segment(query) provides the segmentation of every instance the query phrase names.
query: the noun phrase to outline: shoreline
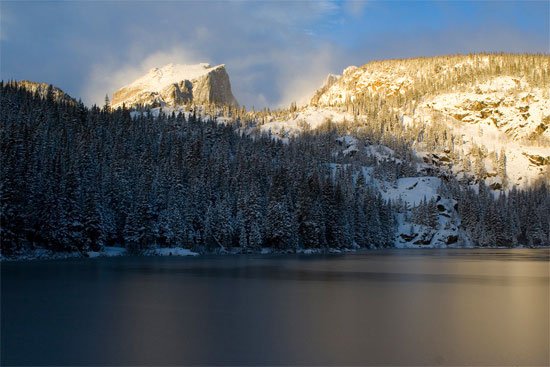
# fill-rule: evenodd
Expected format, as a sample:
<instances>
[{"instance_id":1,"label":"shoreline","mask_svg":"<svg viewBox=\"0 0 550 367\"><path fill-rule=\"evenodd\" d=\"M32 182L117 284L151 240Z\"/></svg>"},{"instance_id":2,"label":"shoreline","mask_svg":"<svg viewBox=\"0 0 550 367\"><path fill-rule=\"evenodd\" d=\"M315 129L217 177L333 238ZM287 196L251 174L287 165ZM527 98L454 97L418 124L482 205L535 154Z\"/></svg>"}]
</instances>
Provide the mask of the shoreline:
<instances>
[{"instance_id":1,"label":"shoreline","mask_svg":"<svg viewBox=\"0 0 550 367\"><path fill-rule=\"evenodd\" d=\"M104 247L103 251L97 252L92 251L86 252L54 252L50 250L42 249L36 249L27 253L10 256L0 256L0 263L5 262L13 262L20 261L25 262L45 260L88 259L119 257L199 257L212 255L227 256L250 255L339 255L353 253L372 251L395 250L474 250L502 250L525 249L550 249L550 246L518 246L514 247L498 246L439 247L416 246L418 247L397 247L375 248L346 248L342 249L330 248L283 250L268 248L261 248L260 250L243 252L238 248L227 250L224 249L215 251L205 252L195 252L189 249L178 247L149 249L139 254L134 254L128 253L127 249L120 247Z\"/></svg>"}]
</instances>

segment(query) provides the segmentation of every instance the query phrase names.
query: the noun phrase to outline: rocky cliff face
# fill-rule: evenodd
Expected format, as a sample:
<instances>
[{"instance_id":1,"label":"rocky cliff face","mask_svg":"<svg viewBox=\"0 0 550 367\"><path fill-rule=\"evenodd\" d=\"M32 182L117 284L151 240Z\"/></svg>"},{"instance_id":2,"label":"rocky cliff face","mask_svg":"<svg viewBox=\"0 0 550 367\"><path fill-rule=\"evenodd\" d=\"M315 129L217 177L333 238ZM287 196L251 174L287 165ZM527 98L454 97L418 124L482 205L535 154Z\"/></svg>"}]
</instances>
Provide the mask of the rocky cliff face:
<instances>
[{"instance_id":1,"label":"rocky cliff face","mask_svg":"<svg viewBox=\"0 0 550 367\"><path fill-rule=\"evenodd\" d=\"M168 64L163 67L151 69L147 74L128 85L114 92L112 99L112 108L122 107L123 103L127 107L134 107L140 105L155 106L168 106L172 107L190 104L224 104L237 105L237 101L232 94L230 80L224 65L212 66L202 63L195 65L182 65Z\"/></svg>"}]
</instances>

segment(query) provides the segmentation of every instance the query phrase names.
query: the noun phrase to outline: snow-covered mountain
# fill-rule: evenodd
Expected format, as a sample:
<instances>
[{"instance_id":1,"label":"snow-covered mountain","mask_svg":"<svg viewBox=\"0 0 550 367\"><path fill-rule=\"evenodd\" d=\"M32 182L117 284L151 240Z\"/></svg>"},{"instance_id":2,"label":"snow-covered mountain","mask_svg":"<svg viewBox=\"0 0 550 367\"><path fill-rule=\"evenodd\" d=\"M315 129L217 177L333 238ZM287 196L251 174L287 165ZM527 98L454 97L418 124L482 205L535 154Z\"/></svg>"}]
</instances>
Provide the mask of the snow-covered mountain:
<instances>
[{"instance_id":1,"label":"snow-covered mountain","mask_svg":"<svg viewBox=\"0 0 550 367\"><path fill-rule=\"evenodd\" d=\"M354 121L355 125L383 123L399 118L399 125L393 127L393 135L407 135L407 139L414 141L416 151L426 161L447 167L454 175L477 174L496 189L504 186L502 180L497 179L497 156L504 154L508 187L514 185L523 186L548 173L550 162L550 56L544 55L478 54L370 62L360 67L350 66L340 75L330 74L323 85L315 92L308 106L290 115L268 121L262 128L269 131L299 132L303 126L315 127L319 125L319 120L334 115L330 120L335 123ZM437 134L453 136L444 145ZM477 171L474 166L475 160L480 160ZM437 158L432 160L434 152Z\"/></svg>"},{"instance_id":2,"label":"snow-covered mountain","mask_svg":"<svg viewBox=\"0 0 550 367\"><path fill-rule=\"evenodd\" d=\"M478 55L401 60L392 60L369 63L361 67L352 66L345 69L342 76L329 75L326 82L315 94L311 100L311 104L317 106L340 106L348 104L360 104L376 98L397 99L401 100L403 113L415 118L421 119L436 113L447 119L449 124L462 122L470 124L493 126L513 140L537 140L541 138L550 141L550 96L547 88L550 68L550 57L537 57L533 56L533 60L518 60L523 68L512 69L501 71L504 63L510 63L512 55ZM415 110L403 108L410 107L412 103Z\"/></svg>"},{"instance_id":3,"label":"snow-covered mountain","mask_svg":"<svg viewBox=\"0 0 550 367\"><path fill-rule=\"evenodd\" d=\"M543 55L529 55L481 54L372 62L360 67L350 66L340 75L329 74L324 83L314 94L309 105L261 117L258 129L284 141L311 129L328 129L335 126L340 133L349 134L339 138L342 150L335 153L334 160L363 156L376 161L377 167L394 161L394 167L411 161L414 168L403 177L393 178L391 174L378 178L369 164L362 170L368 185L376 188L384 198L403 203L408 209L399 214L395 242L396 247L414 247L467 246L480 240L477 235L464 230L462 223L464 209L454 195L445 190L442 183L454 176L465 186L475 191L480 189L479 183L483 181L496 197L513 188L527 189L535 182L550 181L550 57ZM416 157L405 157L394 150L400 143L410 144ZM436 208L434 216L428 220L413 219L423 212L434 213L432 206Z\"/></svg>"},{"instance_id":4,"label":"snow-covered mountain","mask_svg":"<svg viewBox=\"0 0 550 367\"><path fill-rule=\"evenodd\" d=\"M152 69L145 75L113 93L112 102L112 107L117 108L122 106L131 107L139 105L145 105L153 107L160 106L174 107L189 104L224 104L237 105L237 101L233 95L229 78L224 65L211 66L207 62L193 65L170 64Z\"/></svg>"}]
</instances>

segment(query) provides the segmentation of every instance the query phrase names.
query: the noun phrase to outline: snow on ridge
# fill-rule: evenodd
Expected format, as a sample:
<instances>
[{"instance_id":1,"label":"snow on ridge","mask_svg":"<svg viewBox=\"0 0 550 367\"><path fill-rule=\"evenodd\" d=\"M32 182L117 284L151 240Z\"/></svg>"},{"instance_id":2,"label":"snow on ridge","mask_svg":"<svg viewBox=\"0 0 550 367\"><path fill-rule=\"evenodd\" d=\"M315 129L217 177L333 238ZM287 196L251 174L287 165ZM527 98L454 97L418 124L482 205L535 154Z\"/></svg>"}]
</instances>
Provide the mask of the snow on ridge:
<instances>
[{"instance_id":1,"label":"snow on ridge","mask_svg":"<svg viewBox=\"0 0 550 367\"><path fill-rule=\"evenodd\" d=\"M117 108L123 105L131 108L137 106L177 106L191 103L198 104L207 104L211 103L239 105L232 93L230 81L224 64L213 66L207 63L188 65L171 63L161 67L150 69L148 73L129 84L113 92L112 107Z\"/></svg>"},{"instance_id":2,"label":"snow on ridge","mask_svg":"<svg viewBox=\"0 0 550 367\"><path fill-rule=\"evenodd\" d=\"M354 117L353 114L336 111L326 108L308 107L294 113L285 118L274 118L259 126L260 131L268 133L269 132L280 138L286 138L297 135L305 129L316 129L318 128L328 121L335 123L340 123L346 121L353 121Z\"/></svg>"},{"instance_id":3,"label":"snow on ridge","mask_svg":"<svg viewBox=\"0 0 550 367\"><path fill-rule=\"evenodd\" d=\"M213 66L207 63L191 64L175 64L171 63L159 68L158 67L150 69L148 73L127 86L127 88L138 88L142 90L153 92L159 92L171 84L186 80L193 80L205 75L216 69L225 67L224 64Z\"/></svg>"},{"instance_id":4,"label":"snow on ridge","mask_svg":"<svg viewBox=\"0 0 550 367\"><path fill-rule=\"evenodd\" d=\"M515 140L525 139L535 133L544 119L550 116L550 100L544 97L543 91L538 88L528 88L528 84L522 79L505 76L501 76L482 83L473 85L470 90L442 94L429 98L420 105L416 112L422 113L424 108L442 113L455 120L471 124L494 126ZM550 139L550 130L539 134ZM431 112L424 112L424 119L430 119Z\"/></svg>"}]
</instances>

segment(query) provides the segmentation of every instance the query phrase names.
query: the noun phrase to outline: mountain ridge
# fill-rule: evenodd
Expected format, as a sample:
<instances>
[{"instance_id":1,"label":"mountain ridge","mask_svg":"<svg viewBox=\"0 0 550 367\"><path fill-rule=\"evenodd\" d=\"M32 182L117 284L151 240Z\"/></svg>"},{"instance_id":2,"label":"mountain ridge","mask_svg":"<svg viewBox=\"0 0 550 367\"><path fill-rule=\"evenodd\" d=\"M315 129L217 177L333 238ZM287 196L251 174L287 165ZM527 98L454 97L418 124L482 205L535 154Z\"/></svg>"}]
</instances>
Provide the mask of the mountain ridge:
<instances>
[{"instance_id":1,"label":"mountain ridge","mask_svg":"<svg viewBox=\"0 0 550 367\"><path fill-rule=\"evenodd\" d=\"M51 84L46 83L42 82L38 82L27 80L22 80L18 81L14 80L10 80L4 84L11 84L17 87L22 88L34 94L38 94L42 98L47 98L49 93L51 93L51 96L55 101L67 103L74 105L77 105L77 100L61 89Z\"/></svg>"},{"instance_id":2,"label":"mountain ridge","mask_svg":"<svg viewBox=\"0 0 550 367\"><path fill-rule=\"evenodd\" d=\"M506 153L507 183L523 186L545 174L550 166L550 59L547 55L513 54L472 54L375 61L359 66L348 66L341 75L329 74L324 83L313 96L309 105L301 109L249 112L245 115L256 122L257 130L269 133L284 140L291 134L298 133L306 127L316 129L326 122L362 124L367 120L378 121L397 119L403 130L408 130L419 156L425 161L449 168L451 174L464 177L470 174L483 178L490 187L499 189L505 186L501 180L496 180L497 156ZM235 111L216 117L221 110L203 108L217 99L210 98L218 90L210 77L216 71L227 74L224 64L213 66L203 63L194 65L167 64L163 67L150 69L148 73L129 85L140 91L132 96L136 108L139 100L149 102L143 104L153 108L153 114L158 114L157 106L168 112L181 110L184 105L198 105L201 112L224 123L245 116ZM432 142L420 141L412 135L435 129L454 135L453 145L462 147L453 150L448 147L437 151ZM132 107L132 103L125 103L114 97L112 107ZM172 81L190 77L193 81L186 79L178 84ZM479 158L483 162L474 164Z\"/></svg>"},{"instance_id":3,"label":"mountain ridge","mask_svg":"<svg viewBox=\"0 0 550 367\"><path fill-rule=\"evenodd\" d=\"M333 78L330 85L324 84L311 98L310 105L321 107L362 106L382 97L401 109L404 115L413 115L415 107L429 107L436 112L441 112L460 121L473 122L487 122L483 120L503 121L503 132L515 139L529 138L534 141L540 137L550 142L550 131L548 127L550 120L550 56L535 54L475 54L374 61L359 67L351 66L344 69L341 77ZM439 105L431 100L443 96L452 96L451 100ZM498 107L506 107L522 104L518 110L502 112ZM475 98L476 94L480 96L491 94L492 100L485 106L483 99ZM521 93L518 100L504 100L511 95Z\"/></svg>"}]
</instances>

